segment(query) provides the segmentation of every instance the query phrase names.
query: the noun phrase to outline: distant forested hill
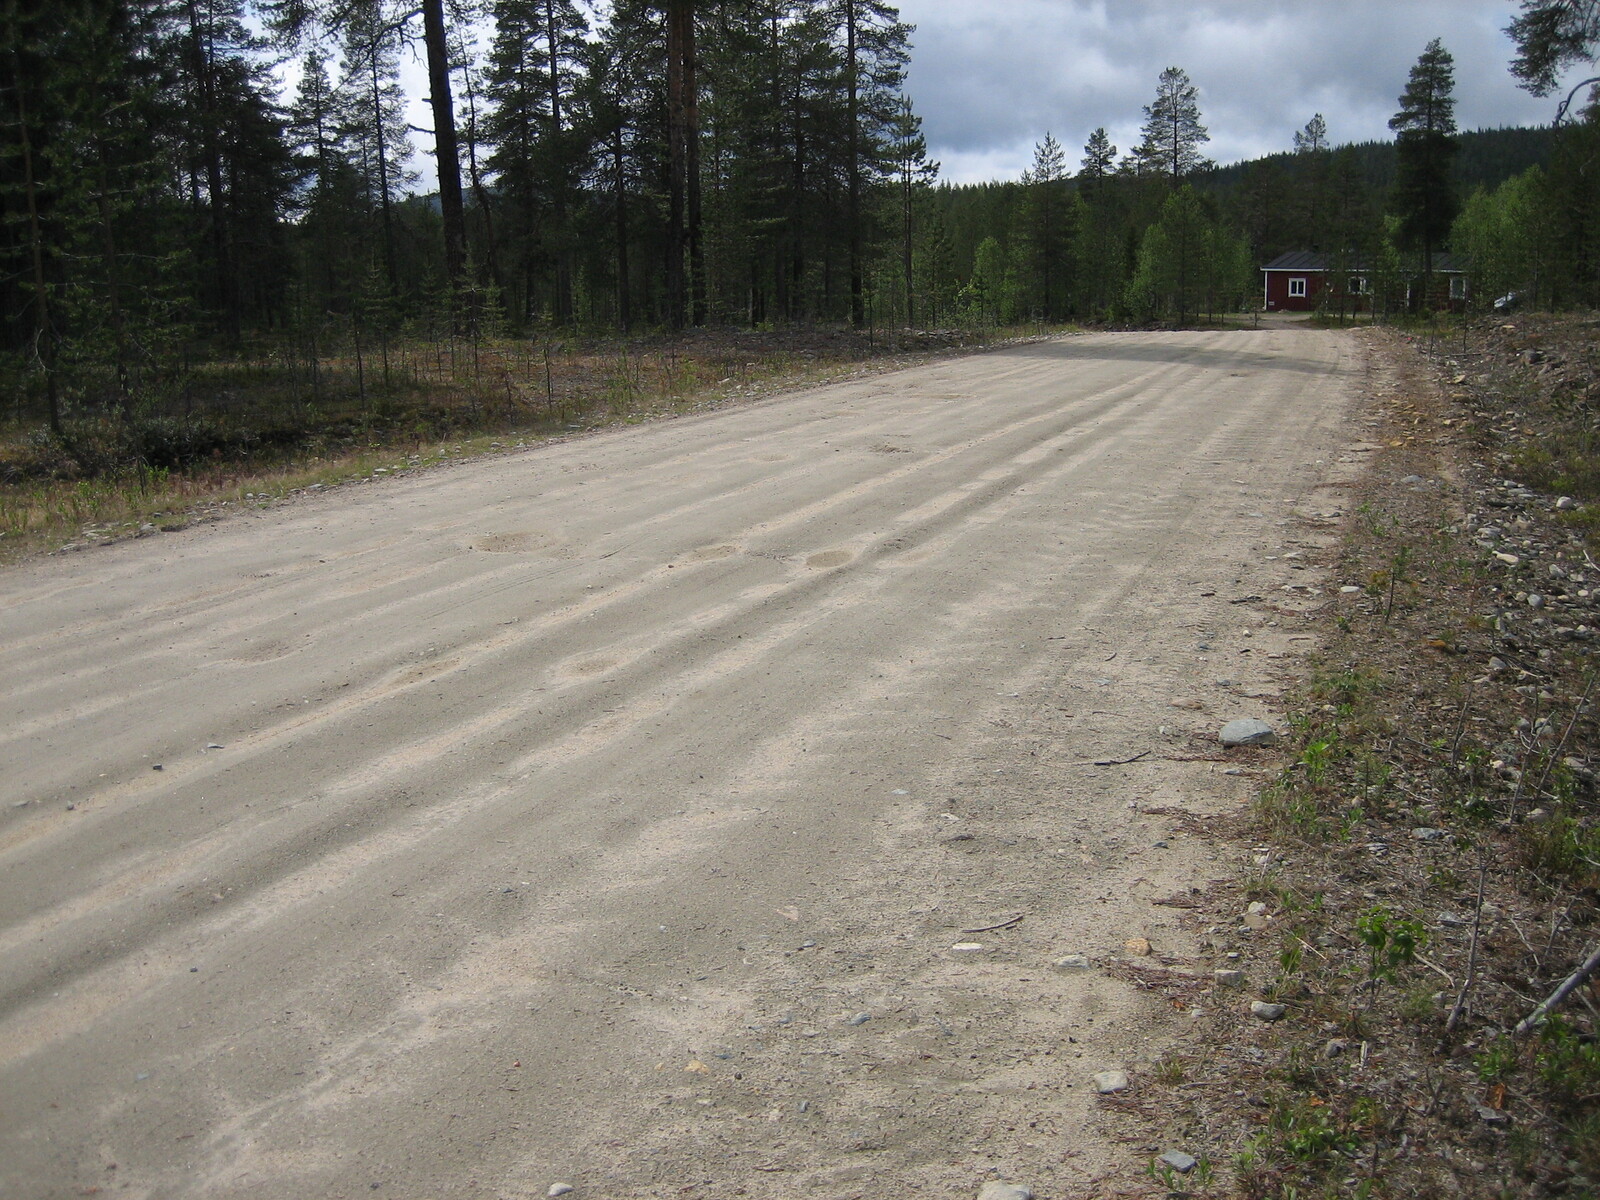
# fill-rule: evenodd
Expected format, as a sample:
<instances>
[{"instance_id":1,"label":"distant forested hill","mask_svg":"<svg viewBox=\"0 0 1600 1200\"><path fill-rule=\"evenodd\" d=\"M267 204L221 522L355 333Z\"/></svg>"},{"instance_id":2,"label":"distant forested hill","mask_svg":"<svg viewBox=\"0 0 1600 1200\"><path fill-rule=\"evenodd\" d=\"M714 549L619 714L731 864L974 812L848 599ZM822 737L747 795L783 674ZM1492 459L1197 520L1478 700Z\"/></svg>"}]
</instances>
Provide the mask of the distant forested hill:
<instances>
[{"instance_id":1,"label":"distant forested hill","mask_svg":"<svg viewBox=\"0 0 1600 1200\"><path fill-rule=\"evenodd\" d=\"M1457 134L1460 149L1452 173L1464 194L1480 186L1491 188L1539 163L1547 161L1556 135L1552 127L1487 129ZM1362 176L1370 188L1385 191L1392 187L1395 176L1395 144L1391 141L1374 141L1351 144ZM1244 181L1256 163L1269 164L1293 172L1298 166L1298 157L1289 151L1218 168L1195 181L1197 185L1229 191Z\"/></svg>"}]
</instances>

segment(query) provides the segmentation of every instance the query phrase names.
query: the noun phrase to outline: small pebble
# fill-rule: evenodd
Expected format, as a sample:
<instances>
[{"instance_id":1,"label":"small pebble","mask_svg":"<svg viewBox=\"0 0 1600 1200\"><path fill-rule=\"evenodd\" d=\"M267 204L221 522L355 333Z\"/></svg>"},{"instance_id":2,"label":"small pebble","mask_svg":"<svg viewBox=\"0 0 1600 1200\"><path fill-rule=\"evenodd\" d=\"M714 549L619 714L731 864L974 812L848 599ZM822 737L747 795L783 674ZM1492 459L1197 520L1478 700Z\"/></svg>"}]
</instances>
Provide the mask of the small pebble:
<instances>
[{"instance_id":1,"label":"small pebble","mask_svg":"<svg viewBox=\"0 0 1600 1200\"><path fill-rule=\"evenodd\" d=\"M1089 971L1092 965L1089 959L1083 954L1073 953L1064 956L1054 961L1052 965L1055 970L1065 973L1076 973Z\"/></svg>"},{"instance_id":2,"label":"small pebble","mask_svg":"<svg viewBox=\"0 0 1600 1200\"><path fill-rule=\"evenodd\" d=\"M1093 1080L1096 1091L1100 1094L1111 1094L1127 1090L1129 1083L1126 1073L1120 1070L1108 1070L1094 1074Z\"/></svg>"},{"instance_id":3,"label":"small pebble","mask_svg":"<svg viewBox=\"0 0 1600 1200\"><path fill-rule=\"evenodd\" d=\"M559 1182L551 1185L547 1192L547 1196L552 1197L557 1197L566 1195L575 1191L574 1185L566 1183Z\"/></svg>"},{"instance_id":4,"label":"small pebble","mask_svg":"<svg viewBox=\"0 0 1600 1200\"><path fill-rule=\"evenodd\" d=\"M849 1018L847 1022L848 1026L859 1026L864 1024L871 1019L870 1013L864 1012L858 1012Z\"/></svg>"},{"instance_id":5,"label":"small pebble","mask_svg":"<svg viewBox=\"0 0 1600 1200\"><path fill-rule=\"evenodd\" d=\"M1286 1005L1262 1001L1254 1001L1251 1005L1252 1014L1265 1021L1272 1022L1280 1019L1286 1014Z\"/></svg>"},{"instance_id":6,"label":"small pebble","mask_svg":"<svg viewBox=\"0 0 1600 1200\"><path fill-rule=\"evenodd\" d=\"M1245 980L1244 973L1237 969L1218 969L1213 972L1213 978L1216 985L1231 988L1240 988L1244 986Z\"/></svg>"},{"instance_id":7,"label":"small pebble","mask_svg":"<svg viewBox=\"0 0 1600 1200\"><path fill-rule=\"evenodd\" d=\"M982 952L985 948L983 944L972 942L962 942L951 945L951 951L958 953L971 953Z\"/></svg>"}]
</instances>

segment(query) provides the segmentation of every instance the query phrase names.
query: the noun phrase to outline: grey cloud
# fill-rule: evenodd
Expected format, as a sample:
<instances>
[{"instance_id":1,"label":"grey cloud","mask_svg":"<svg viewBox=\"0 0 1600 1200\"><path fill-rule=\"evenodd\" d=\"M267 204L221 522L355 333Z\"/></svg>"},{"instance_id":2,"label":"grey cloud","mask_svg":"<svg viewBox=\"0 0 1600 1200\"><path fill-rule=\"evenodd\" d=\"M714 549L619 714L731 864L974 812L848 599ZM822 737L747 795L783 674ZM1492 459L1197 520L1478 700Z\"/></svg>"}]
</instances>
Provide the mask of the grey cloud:
<instances>
[{"instance_id":1,"label":"grey cloud","mask_svg":"<svg viewBox=\"0 0 1600 1200\"><path fill-rule=\"evenodd\" d=\"M902 17L917 24L908 89L924 121L932 155L945 161L947 179L1014 178L1028 165L1033 145L1050 130L1075 158L1091 131L1102 124L1122 150L1130 149L1162 68L1181 65L1200 89L1201 114L1212 136L1207 153L1222 163L1291 148L1293 135L1316 111L1324 113L1335 142L1383 139L1410 67L1429 39L1439 36L1456 59L1458 119L1463 129L1548 122L1555 105L1520 92L1506 70L1512 49L1502 31L1516 7L1510 0L1348 0L1336 4L1301 0L1234 0L1228 3L1161 3L1151 0L1092 3L1082 0L899 0Z\"/></svg>"}]
</instances>

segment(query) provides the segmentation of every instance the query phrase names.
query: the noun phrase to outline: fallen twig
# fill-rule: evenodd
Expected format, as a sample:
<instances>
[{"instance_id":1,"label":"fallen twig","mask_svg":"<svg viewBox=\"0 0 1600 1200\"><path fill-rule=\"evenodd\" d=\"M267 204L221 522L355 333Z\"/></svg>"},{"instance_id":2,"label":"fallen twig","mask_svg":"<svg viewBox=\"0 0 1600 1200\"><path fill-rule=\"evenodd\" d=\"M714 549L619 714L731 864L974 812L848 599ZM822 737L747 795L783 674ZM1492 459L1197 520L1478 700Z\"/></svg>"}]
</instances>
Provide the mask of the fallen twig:
<instances>
[{"instance_id":1,"label":"fallen twig","mask_svg":"<svg viewBox=\"0 0 1600 1200\"><path fill-rule=\"evenodd\" d=\"M1020 923L1024 918L1024 913L1000 923L982 927L962 929L962 933L979 933L993 931L1010 927Z\"/></svg>"},{"instance_id":2,"label":"fallen twig","mask_svg":"<svg viewBox=\"0 0 1600 1200\"><path fill-rule=\"evenodd\" d=\"M1524 1035L1533 1029L1552 1010L1560 1004L1600 968L1600 946L1597 946L1583 964L1563 981L1550 996L1540 1003L1514 1028L1513 1033L1518 1036Z\"/></svg>"},{"instance_id":3,"label":"fallen twig","mask_svg":"<svg viewBox=\"0 0 1600 1200\"><path fill-rule=\"evenodd\" d=\"M1452 1031L1464 1013L1468 995L1474 983L1479 947L1488 859L1486 852L1481 859L1468 963L1464 979L1446 1024L1446 1032Z\"/></svg>"},{"instance_id":4,"label":"fallen twig","mask_svg":"<svg viewBox=\"0 0 1600 1200\"><path fill-rule=\"evenodd\" d=\"M1151 754L1150 750L1147 749L1127 758L1093 760L1091 765L1101 766L1124 765L1139 761Z\"/></svg>"}]
</instances>

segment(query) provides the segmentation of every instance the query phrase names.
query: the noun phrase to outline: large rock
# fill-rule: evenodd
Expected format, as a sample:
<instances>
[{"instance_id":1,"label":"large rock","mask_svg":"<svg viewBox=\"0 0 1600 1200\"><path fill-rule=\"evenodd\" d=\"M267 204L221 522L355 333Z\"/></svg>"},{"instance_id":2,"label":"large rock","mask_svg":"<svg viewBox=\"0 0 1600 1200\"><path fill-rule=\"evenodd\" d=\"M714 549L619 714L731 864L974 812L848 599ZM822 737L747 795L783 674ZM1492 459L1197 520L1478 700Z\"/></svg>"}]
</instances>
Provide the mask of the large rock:
<instances>
[{"instance_id":1,"label":"large rock","mask_svg":"<svg viewBox=\"0 0 1600 1200\"><path fill-rule=\"evenodd\" d=\"M982 1185L976 1200L1032 1200L1033 1194L1026 1186L996 1182L989 1182Z\"/></svg>"},{"instance_id":2,"label":"large rock","mask_svg":"<svg viewBox=\"0 0 1600 1200\"><path fill-rule=\"evenodd\" d=\"M1227 723L1222 729L1219 736L1223 747L1246 746L1274 746L1279 738L1271 725L1258 718L1241 718Z\"/></svg>"}]
</instances>

